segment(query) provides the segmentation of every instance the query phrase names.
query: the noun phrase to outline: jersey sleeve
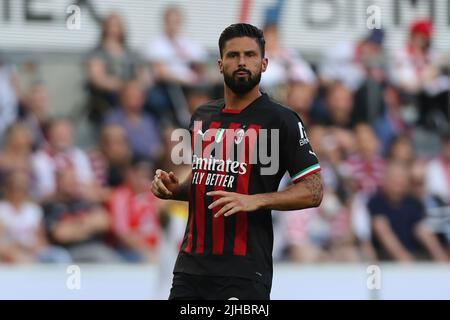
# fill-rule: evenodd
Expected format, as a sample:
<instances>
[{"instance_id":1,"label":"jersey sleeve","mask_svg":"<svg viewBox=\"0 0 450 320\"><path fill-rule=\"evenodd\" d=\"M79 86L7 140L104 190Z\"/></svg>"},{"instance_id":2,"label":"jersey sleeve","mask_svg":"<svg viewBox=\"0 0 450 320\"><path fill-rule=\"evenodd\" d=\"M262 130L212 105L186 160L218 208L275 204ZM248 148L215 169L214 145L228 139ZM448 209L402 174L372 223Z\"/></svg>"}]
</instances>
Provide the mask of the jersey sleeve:
<instances>
[{"instance_id":1,"label":"jersey sleeve","mask_svg":"<svg viewBox=\"0 0 450 320\"><path fill-rule=\"evenodd\" d=\"M303 123L299 116L293 112L284 117L282 126L281 127L283 131L280 135L282 139L282 148L281 161L291 177L292 183L297 183L307 176L317 172L321 170L319 161L311 146Z\"/></svg>"}]
</instances>

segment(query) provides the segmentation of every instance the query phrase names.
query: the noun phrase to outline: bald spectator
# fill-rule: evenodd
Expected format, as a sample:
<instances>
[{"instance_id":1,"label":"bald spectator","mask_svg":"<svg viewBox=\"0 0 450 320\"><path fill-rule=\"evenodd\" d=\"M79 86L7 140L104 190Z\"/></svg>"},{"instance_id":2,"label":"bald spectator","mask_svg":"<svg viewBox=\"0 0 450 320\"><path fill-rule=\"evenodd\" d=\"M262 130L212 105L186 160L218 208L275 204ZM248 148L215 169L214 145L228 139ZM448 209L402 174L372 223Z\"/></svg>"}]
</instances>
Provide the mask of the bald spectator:
<instances>
[{"instance_id":1,"label":"bald spectator","mask_svg":"<svg viewBox=\"0 0 450 320\"><path fill-rule=\"evenodd\" d=\"M421 252L429 254L433 260L440 261L448 261L449 258L436 237L426 225L424 222L425 214L423 205L416 198L411 195L411 182L409 173L402 163L390 162L387 167L381 190L371 197L368 204L368 208L372 217L373 232L374 240L378 253L380 259L386 259L404 262L409 262L417 259L423 256Z\"/></svg>"}]
</instances>

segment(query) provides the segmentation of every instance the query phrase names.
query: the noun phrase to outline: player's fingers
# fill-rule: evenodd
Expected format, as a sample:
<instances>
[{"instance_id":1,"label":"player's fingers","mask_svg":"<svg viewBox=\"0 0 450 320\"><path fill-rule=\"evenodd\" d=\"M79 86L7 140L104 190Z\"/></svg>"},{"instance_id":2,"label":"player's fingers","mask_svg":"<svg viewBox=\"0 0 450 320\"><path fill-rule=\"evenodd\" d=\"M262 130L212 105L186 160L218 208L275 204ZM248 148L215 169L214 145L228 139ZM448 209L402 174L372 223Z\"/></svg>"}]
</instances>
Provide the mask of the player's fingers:
<instances>
[{"instance_id":1,"label":"player's fingers","mask_svg":"<svg viewBox=\"0 0 450 320\"><path fill-rule=\"evenodd\" d=\"M169 174L169 178L170 178L172 182L177 183L180 181L178 179L172 171L171 171Z\"/></svg>"},{"instance_id":2,"label":"player's fingers","mask_svg":"<svg viewBox=\"0 0 450 320\"><path fill-rule=\"evenodd\" d=\"M212 208L216 207L220 205L223 205L233 200L232 199L231 197L223 197L215 201L208 206L208 209L214 209Z\"/></svg>"},{"instance_id":3,"label":"player's fingers","mask_svg":"<svg viewBox=\"0 0 450 320\"><path fill-rule=\"evenodd\" d=\"M223 196L221 197L233 194L231 192L221 191L212 191L207 193L208 196Z\"/></svg>"},{"instance_id":4,"label":"player's fingers","mask_svg":"<svg viewBox=\"0 0 450 320\"><path fill-rule=\"evenodd\" d=\"M157 169L155 173L155 178L163 179L168 177L168 173L163 170L159 169Z\"/></svg>"},{"instance_id":5,"label":"player's fingers","mask_svg":"<svg viewBox=\"0 0 450 320\"><path fill-rule=\"evenodd\" d=\"M231 202L227 204L222 207L214 216L216 218L225 213L226 213L233 208L236 204L233 202Z\"/></svg>"},{"instance_id":6,"label":"player's fingers","mask_svg":"<svg viewBox=\"0 0 450 320\"><path fill-rule=\"evenodd\" d=\"M172 191L171 193L160 179L156 179L155 181L156 185L158 191L164 195L169 196L173 195L172 194Z\"/></svg>"},{"instance_id":7,"label":"player's fingers","mask_svg":"<svg viewBox=\"0 0 450 320\"><path fill-rule=\"evenodd\" d=\"M151 191L156 197L161 198L164 196L159 192L155 182L155 180L153 180L151 186Z\"/></svg>"},{"instance_id":8,"label":"player's fingers","mask_svg":"<svg viewBox=\"0 0 450 320\"><path fill-rule=\"evenodd\" d=\"M243 210L242 209L240 206L236 206L234 207L223 215L226 217L231 216L231 215L236 213Z\"/></svg>"}]
</instances>

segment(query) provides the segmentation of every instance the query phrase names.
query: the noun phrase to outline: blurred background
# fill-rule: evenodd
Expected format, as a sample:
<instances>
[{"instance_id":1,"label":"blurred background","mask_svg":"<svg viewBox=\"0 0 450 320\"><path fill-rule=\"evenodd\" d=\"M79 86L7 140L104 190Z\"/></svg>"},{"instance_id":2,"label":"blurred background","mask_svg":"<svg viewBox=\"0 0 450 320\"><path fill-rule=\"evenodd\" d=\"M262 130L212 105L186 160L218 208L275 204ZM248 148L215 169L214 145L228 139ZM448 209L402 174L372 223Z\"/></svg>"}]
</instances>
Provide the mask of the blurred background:
<instances>
[{"instance_id":1,"label":"blurred background","mask_svg":"<svg viewBox=\"0 0 450 320\"><path fill-rule=\"evenodd\" d=\"M196 106L223 95L223 80L217 69L218 37L223 29L234 22L249 22L264 29L269 66L261 81L263 90L298 113L305 123L310 140L321 162L325 193L321 207L299 212L273 212L275 234L273 299L450 299L450 2L443 0L314 1L298 0L270 0L112 1L0 0L0 271L0 299L79 299L166 299L171 285L172 270L187 221L187 203L157 200L148 190L155 167L170 170L182 178L190 168L171 163L172 129L186 126ZM289 183L284 178L281 189Z\"/></svg>"}]
</instances>

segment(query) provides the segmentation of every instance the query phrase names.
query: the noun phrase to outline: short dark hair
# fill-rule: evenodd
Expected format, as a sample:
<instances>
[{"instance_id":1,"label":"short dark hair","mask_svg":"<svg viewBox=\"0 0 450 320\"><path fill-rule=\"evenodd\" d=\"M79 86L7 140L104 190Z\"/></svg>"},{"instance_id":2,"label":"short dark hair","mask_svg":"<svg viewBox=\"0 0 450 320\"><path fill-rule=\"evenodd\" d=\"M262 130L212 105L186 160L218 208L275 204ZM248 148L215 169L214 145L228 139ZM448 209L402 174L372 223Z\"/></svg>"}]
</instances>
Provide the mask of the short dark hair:
<instances>
[{"instance_id":1,"label":"short dark hair","mask_svg":"<svg viewBox=\"0 0 450 320\"><path fill-rule=\"evenodd\" d=\"M262 30L250 24L244 23L237 23L231 25L224 29L219 38L219 42L220 56L223 57L223 50L226 42L234 38L241 37L249 37L255 39L260 48L261 56L264 57L265 55L265 42L264 35Z\"/></svg>"}]
</instances>

